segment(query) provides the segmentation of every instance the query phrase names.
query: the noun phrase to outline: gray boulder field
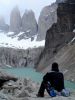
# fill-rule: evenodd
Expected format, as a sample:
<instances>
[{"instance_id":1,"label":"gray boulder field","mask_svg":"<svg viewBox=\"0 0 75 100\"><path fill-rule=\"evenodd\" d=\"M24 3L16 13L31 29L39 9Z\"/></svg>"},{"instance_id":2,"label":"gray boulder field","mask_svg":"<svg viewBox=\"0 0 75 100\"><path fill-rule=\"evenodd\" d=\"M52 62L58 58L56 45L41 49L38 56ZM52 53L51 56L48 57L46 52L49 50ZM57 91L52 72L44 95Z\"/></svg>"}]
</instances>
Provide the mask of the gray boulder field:
<instances>
[{"instance_id":1,"label":"gray boulder field","mask_svg":"<svg viewBox=\"0 0 75 100\"><path fill-rule=\"evenodd\" d=\"M50 100L75 100L75 93L72 91L70 96L68 97L59 96L53 97L53 98L48 95L46 91L45 92L45 97L41 98L36 96L37 93L39 88L40 84L36 83L32 81L30 80L32 79L28 79L24 78L26 79L18 79L16 82L10 81L4 84L3 88L0 92L0 100L47 100L45 99Z\"/></svg>"}]
</instances>

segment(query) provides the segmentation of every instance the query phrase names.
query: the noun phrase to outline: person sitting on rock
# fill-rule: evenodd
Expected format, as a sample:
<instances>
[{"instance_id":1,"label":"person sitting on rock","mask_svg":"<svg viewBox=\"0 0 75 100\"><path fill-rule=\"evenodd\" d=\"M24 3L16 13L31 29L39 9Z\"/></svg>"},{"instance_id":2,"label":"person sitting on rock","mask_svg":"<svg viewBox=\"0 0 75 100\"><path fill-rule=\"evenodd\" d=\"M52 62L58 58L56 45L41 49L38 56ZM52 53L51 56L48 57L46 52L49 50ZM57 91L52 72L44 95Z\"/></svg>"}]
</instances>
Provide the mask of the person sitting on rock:
<instances>
[{"instance_id":1,"label":"person sitting on rock","mask_svg":"<svg viewBox=\"0 0 75 100\"><path fill-rule=\"evenodd\" d=\"M56 96L56 92L55 94L54 90L58 92L59 94L64 88L64 78L63 73L59 72L58 63L54 62L52 65L52 67L51 72L48 72L45 76L44 74L43 80L41 84L40 88L38 92L37 97L44 97L44 93L45 89L46 89L49 95L53 97L54 96Z\"/></svg>"}]
</instances>

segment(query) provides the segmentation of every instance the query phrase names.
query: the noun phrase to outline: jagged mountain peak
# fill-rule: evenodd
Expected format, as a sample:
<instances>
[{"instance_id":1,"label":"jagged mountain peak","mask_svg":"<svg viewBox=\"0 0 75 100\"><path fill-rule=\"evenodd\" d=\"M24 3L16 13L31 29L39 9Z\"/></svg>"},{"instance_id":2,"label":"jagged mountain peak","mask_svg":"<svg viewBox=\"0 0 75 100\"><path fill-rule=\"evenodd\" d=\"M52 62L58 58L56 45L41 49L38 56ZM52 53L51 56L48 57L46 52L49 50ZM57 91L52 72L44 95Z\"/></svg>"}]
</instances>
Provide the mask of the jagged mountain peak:
<instances>
[{"instance_id":1,"label":"jagged mountain peak","mask_svg":"<svg viewBox=\"0 0 75 100\"><path fill-rule=\"evenodd\" d=\"M38 27L37 23L34 12L31 10L26 10L22 17L22 31L25 32L26 35L30 37L36 34L37 34L37 27Z\"/></svg>"},{"instance_id":2,"label":"jagged mountain peak","mask_svg":"<svg viewBox=\"0 0 75 100\"><path fill-rule=\"evenodd\" d=\"M31 10L27 10L27 8L24 13L27 14L31 14L35 15L33 10L29 9Z\"/></svg>"},{"instance_id":3,"label":"jagged mountain peak","mask_svg":"<svg viewBox=\"0 0 75 100\"><path fill-rule=\"evenodd\" d=\"M12 10L12 12L19 12L20 13L19 7L17 6L15 6Z\"/></svg>"},{"instance_id":4,"label":"jagged mountain peak","mask_svg":"<svg viewBox=\"0 0 75 100\"><path fill-rule=\"evenodd\" d=\"M17 6L16 7L15 6L11 12L10 19L10 31L14 32L19 33L21 28L21 17L20 12Z\"/></svg>"}]
</instances>

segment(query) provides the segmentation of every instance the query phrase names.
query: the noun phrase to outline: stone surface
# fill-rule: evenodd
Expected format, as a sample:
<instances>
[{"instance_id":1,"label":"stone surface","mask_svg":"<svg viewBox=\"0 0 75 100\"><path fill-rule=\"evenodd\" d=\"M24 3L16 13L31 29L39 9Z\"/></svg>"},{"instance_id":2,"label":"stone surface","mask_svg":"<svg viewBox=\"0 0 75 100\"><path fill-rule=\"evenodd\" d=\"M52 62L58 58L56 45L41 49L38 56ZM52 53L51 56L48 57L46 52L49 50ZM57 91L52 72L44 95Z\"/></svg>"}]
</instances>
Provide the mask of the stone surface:
<instances>
[{"instance_id":1,"label":"stone surface","mask_svg":"<svg viewBox=\"0 0 75 100\"><path fill-rule=\"evenodd\" d=\"M41 60L38 61L38 65L37 69L40 70L44 70L47 66L51 66L52 62L56 60L54 58L55 56L60 50L62 48L68 44L73 38L75 35L75 33L73 31L75 28L74 29L75 25L75 4L73 3L69 4L71 3L65 2L67 3L60 3L58 4L57 13L57 23L53 24L51 28L47 31L46 38L45 48L42 54L41 54L39 59ZM71 65L70 59L72 59L73 61L74 57L70 58L72 56L69 56L68 56L70 52L69 52L67 56L67 60L68 58L69 57L69 61L68 62L64 62L63 61L62 59L61 61L62 65L63 65L68 67L69 63ZM69 74L73 73L72 72L72 71L70 68L70 72ZM75 68L73 68L71 69L75 70ZM48 67L49 69L47 69L48 71L51 67L50 68ZM63 53L61 53L62 55L63 57ZM59 59L61 59L60 57L59 55ZM65 63L67 64L65 65L64 63ZM65 50L64 53L66 52ZM70 66L73 67L75 66ZM72 50L71 52L73 52ZM66 55L65 56L66 58ZM71 77L70 78L71 80Z\"/></svg>"},{"instance_id":2,"label":"stone surface","mask_svg":"<svg viewBox=\"0 0 75 100\"><path fill-rule=\"evenodd\" d=\"M70 3L74 4L75 2L75 0L56 0L57 3Z\"/></svg>"},{"instance_id":3,"label":"stone surface","mask_svg":"<svg viewBox=\"0 0 75 100\"><path fill-rule=\"evenodd\" d=\"M40 48L36 48L25 50L16 49L8 48L0 48L0 67L4 66L9 67L13 66L14 67L28 67L26 66L34 67L36 62L37 62L37 58L38 59L41 52L42 52L43 48L39 47Z\"/></svg>"},{"instance_id":4,"label":"stone surface","mask_svg":"<svg viewBox=\"0 0 75 100\"><path fill-rule=\"evenodd\" d=\"M37 24L34 13L31 9L30 11L25 11L25 12L22 17L22 31L26 33L25 34L29 37L30 37L36 34L37 32L37 26L38 28Z\"/></svg>"},{"instance_id":5,"label":"stone surface","mask_svg":"<svg viewBox=\"0 0 75 100\"><path fill-rule=\"evenodd\" d=\"M75 100L75 96L73 91L72 91L70 96L69 97L57 96L53 98L52 98L48 95L46 91L45 92L45 97L42 98L38 97L40 98L36 97L36 93L37 94L40 84L35 83L29 79L30 80L26 79L18 79L18 80L16 83L15 81L13 85L12 85L14 88L15 83L18 87L17 89L16 87L14 91L11 91L11 87L7 89L2 89L0 92L0 100L47 100L45 99L50 100L70 100L68 99L73 100ZM32 89L33 92L29 93L26 89L27 86ZM22 87L20 88L19 88L19 84L22 83ZM35 89L34 89L33 85L30 84L35 84ZM25 85L25 82L28 83L26 87ZM8 83L9 85L9 82Z\"/></svg>"},{"instance_id":6,"label":"stone surface","mask_svg":"<svg viewBox=\"0 0 75 100\"><path fill-rule=\"evenodd\" d=\"M52 24L57 22L57 4L55 3L49 6L44 7L41 12L39 17L38 24L38 36L37 40L41 40L45 39L46 33L46 32L52 25Z\"/></svg>"},{"instance_id":7,"label":"stone surface","mask_svg":"<svg viewBox=\"0 0 75 100\"><path fill-rule=\"evenodd\" d=\"M68 0L56 0L56 3L64 3Z\"/></svg>"},{"instance_id":8,"label":"stone surface","mask_svg":"<svg viewBox=\"0 0 75 100\"><path fill-rule=\"evenodd\" d=\"M0 72L0 87L1 89L5 82L11 81L9 80L17 81L17 78L13 76L8 74L1 71Z\"/></svg>"},{"instance_id":9,"label":"stone surface","mask_svg":"<svg viewBox=\"0 0 75 100\"><path fill-rule=\"evenodd\" d=\"M19 7L17 7L13 8L13 9L10 16L10 31L14 32L19 33L21 29L21 17L20 12L18 8Z\"/></svg>"}]
</instances>

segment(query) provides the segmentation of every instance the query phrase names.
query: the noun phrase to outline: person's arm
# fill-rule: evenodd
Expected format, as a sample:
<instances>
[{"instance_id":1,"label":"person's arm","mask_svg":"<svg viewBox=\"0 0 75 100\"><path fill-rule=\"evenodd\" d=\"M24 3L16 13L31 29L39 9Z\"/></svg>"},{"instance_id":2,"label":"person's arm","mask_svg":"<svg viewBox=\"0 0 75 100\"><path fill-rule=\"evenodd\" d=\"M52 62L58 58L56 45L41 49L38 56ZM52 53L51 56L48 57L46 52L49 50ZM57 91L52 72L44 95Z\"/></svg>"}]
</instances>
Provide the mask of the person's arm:
<instances>
[{"instance_id":1,"label":"person's arm","mask_svg":"<svg viewBox=\"0 0 75 100\"><path fill-rule=\"evenodd\" d=\"M64 89L65 88L64 83L64 75L62 73L62 88Z\"/></svg>"},{"instance_id":2,"label":"person's arm","mask_svg":"<svg viewBox=\"0 0 75 100\"><path fill-rule=\"evenodd\" d=\"M48 73L46 73L43 78L43 81L47 82L48 80Z\"/></svg>"}]
</instances>

